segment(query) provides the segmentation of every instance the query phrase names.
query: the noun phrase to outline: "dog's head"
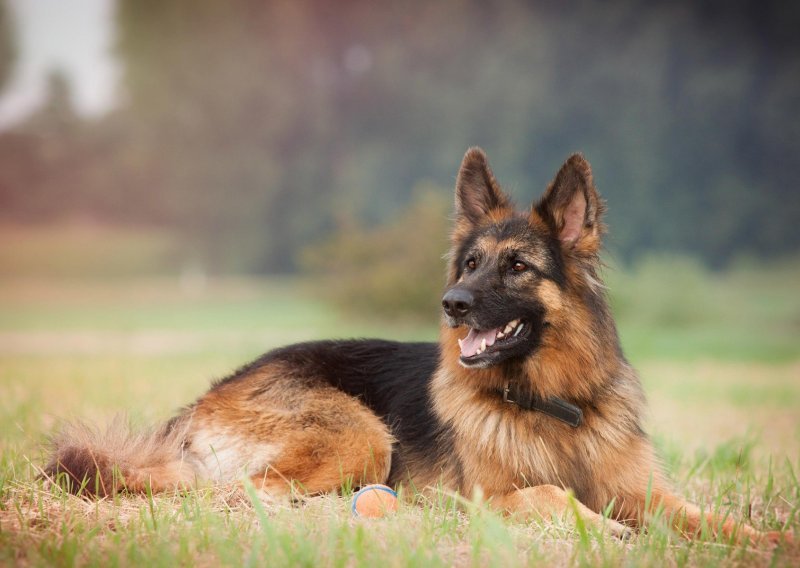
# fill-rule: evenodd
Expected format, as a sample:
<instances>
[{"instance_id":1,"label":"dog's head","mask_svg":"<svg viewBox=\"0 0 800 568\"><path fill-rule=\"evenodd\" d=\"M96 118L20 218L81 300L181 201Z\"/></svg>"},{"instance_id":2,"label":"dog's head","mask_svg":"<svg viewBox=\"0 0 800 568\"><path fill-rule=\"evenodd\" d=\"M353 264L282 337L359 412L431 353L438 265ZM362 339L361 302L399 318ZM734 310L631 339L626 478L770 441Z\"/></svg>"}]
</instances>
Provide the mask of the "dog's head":
<instances>
[{"instance_id":1,"label":"dog's head","mask_svg":"<svg viewBox=\"0 0 800 568\"><path fill-rule=\"evenodd\" d=\"M482 149L472 148L465 155L456 182L456 216L453 234L447 287L442 300L445 322L450 328L459 328L460 364L470 368L488 368L516 358L529 357L564 320L572 302L584 302L587 294L600 293L595 289L599 284L595 271L601 241L603 204L594 186L590 166L581 155L572 155L560 169L540 200L527 211L517 211L496 181Z\"/></svg>"}]
</instances>

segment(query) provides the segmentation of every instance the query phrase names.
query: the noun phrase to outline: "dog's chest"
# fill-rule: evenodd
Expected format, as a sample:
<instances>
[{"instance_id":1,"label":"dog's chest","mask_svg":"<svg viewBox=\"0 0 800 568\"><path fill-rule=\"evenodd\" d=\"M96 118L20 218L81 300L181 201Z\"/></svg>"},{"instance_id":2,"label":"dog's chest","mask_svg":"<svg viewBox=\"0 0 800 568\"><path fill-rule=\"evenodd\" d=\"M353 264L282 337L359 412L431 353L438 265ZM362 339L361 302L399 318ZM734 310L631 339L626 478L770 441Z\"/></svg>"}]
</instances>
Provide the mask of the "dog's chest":
<instances>
[{"instance_id":1,"label":"dog's chest","mask_svg":"<svg viewBox=\"0 0 800 568\"><path fill-rule=\"evenodd\" d=\"M573 428L552 417L540 413L513 408L502 408L485 411L482 416L476 416L462 422L459 434L459 454L464 462L465 484L469 486L479 485L486 490L549 484L579 489L587 483L591 475L591 465L596 448L590 443L591 439L579 428Z\"/></svg>"}]
</instances>

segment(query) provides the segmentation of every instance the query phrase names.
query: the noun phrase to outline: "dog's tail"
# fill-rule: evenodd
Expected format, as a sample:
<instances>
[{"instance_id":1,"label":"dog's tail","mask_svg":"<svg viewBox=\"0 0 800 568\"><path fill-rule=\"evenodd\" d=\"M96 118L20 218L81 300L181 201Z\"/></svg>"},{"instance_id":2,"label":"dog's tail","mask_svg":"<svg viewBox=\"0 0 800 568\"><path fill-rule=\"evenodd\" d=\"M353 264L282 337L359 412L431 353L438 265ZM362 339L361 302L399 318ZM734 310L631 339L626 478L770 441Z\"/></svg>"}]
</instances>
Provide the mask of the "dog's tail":
<instances>
[{"instance_id":1,"label":"dog's tail","mask_svg":"<svg viewBox=\"0 0 800 568\"><path fill-rule=\"evenodd\" d=\"M44 476L74 494L102 497L112 495L122 490L136 493L155 492L178 488L188 488L195 484L196 475L189 463L184 460L182 450L185 430L180 419L170 421L161 428L137 430L125 418L117 418L103 431L80 422L67 424L53 440L52 458L44 470Z\"/></svg>"}]
</instances>

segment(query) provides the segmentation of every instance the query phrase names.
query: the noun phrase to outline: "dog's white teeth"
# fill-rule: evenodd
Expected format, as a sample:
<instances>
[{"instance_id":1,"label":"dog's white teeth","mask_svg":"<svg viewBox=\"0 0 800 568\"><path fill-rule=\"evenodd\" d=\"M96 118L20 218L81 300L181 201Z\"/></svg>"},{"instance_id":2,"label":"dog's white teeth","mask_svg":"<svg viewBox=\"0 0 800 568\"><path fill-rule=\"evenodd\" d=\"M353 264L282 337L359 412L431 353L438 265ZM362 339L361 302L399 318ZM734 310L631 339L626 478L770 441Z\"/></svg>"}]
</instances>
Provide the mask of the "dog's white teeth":
<instances>
[{"instance_id":1,"label":"dog's white teeth","mask_svg":"<svg viewBox=\"0 0 800 568\"><path fill-rule=\"evenodd\" d=\"M461 348L463 351L463 340L461 339L457 339L457 341L460 349Z\"/></svg>"},{"instance_id":2,"label":"dog's white teeth","mask_svg":"<svg viewBox=\"0 0 800 568\"><path fill-rule=\"evenodd\" d=\"M498 331L496 337L497 340L503 339L506 337L506 333L505 335L504 331Z\"/></svg>"},{"instance_id":3,"label":"dog's white teeth","mask_svg":"<svg viewBox=\"0 0 800 568\"><path fill-rule=\"evenodd\" d=\"M516 319L508 323L502 331L503 335L508 335L512 332L519 322L519 321L520 320Z\"/></svg>"},{"instance_id":4,"label":"dog's white teeth","mask_svg":"<svg viewBox=\"0 0 800 568\"><path fill-rule=\"evenodd\" d=\"M487 345L486 340L487 339L483 338L481 343L480 350L481 352L486 350Z\"/></svg>"},{"instance_id":5,"label":"dog's white teeth","mask_svg":"<svg viewBox=\"0 0 800 568\"><path fill-rule=\"evenodd\" d=\"M514 333L514 337L518 336L519 334L522 330L524 326L523 322L522 324L521 322L518 327Z\"/></svg>"}]
</instances>

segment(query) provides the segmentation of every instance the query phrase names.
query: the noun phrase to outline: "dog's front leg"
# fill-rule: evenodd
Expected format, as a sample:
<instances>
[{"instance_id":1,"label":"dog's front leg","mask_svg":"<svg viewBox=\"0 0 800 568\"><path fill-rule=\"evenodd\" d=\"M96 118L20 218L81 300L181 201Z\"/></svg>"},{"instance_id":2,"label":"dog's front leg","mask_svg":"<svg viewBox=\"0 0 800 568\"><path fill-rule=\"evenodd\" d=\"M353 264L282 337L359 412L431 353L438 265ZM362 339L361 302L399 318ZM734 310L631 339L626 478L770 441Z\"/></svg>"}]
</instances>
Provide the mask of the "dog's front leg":
<instances>
[{"instance_id":1,"label":"dog's front leg","mask_svg":"<svg viewBox=\"0 0 800 568\"><path fill-rule=\"evenodd\" d=\"M631 529L612 519L606 518L592 510L576 499L570 497L565 490L553 485L541 485L514 490L507 494L493 496L490 502L493 507L516 519L522 520L545 519L557 518L562 519L567 518L571 512L579 515L582 521L588 525L606 530L611 534L620 538L628 538L632 533Z\"/></svg>"},{"instance_id":2,"label":"dog's front leg","mask_svg":"<svg viewBox=\"0 0 800 568\"><path fill-rule=\"evenodd\" d=\"M725 538L741 544L747 541L754 544L775 544L783 540L791 541L791 535L783 534L779 531L762 532L743 522L739 522L731 516L721 516L712 512L702 511L698 506L670 493L654 493L650 506L651 512L662 509L666 517L675 529L688 538L697 538L705 529L715 536L721 535ZM644 510L644 503L640 502L641 510Z\"/></svg>"}]
</instances>

